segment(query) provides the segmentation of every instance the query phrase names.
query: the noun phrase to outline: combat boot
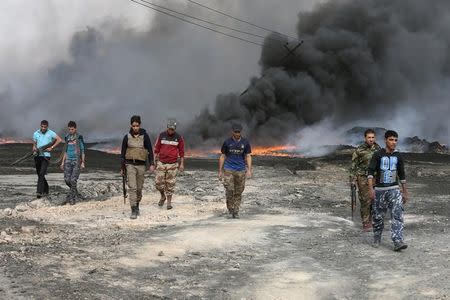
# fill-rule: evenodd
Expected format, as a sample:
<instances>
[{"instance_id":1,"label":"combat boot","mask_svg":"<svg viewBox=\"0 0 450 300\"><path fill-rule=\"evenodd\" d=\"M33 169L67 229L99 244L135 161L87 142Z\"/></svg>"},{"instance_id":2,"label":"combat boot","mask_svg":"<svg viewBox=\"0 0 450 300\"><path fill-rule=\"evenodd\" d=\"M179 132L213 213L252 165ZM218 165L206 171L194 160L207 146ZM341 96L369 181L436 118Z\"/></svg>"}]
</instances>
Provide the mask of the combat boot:
<instances>
[{"instance_id":1,"label":"combat boot","mask_svg":"<svg viewBox=\"0 0 450 300\"><path fill-rule=\"evenodd\" d=\"M407 244L406 244L402 241L397 241L399 242L394 242L394 251L398 252L402 250L407 248L408 247Z\"/></svg>"},{"instance_id":2,"label":"combat boot","mask_svg":"<svg viewBox=\"0 0 450 300\"><path fill-rule=\"evenodd\" d=\"M167 202L167 210L169 210L173 208L172 203L171 205L172 195L168 195L166 196Z\"/></svg>"},{"instance_id":3,"label":"combat boot","mask_svg":"<svg viewBox=\"0 0 450 300\"><path fill-rule=\"evenodd\" d=\"M140 212L139 207L140 202L138 200L136 208L137 212L137 215L140 216Z\"/></svg>"},{"instance_id":4,"label":"combat boot","mask_svg":"<svg viewBox=\"0 0 450 300\"><path fill-rule=\"evenodd\" d=\"M136 219L138 215L138 211L137 206L132 206L131 208L131 212L130 219Z\"/></svg>"},{"instance_id":5,"label":"combat boot","mask_svg":"<svg viewBox=\"0 0 450 300\"><path fill-rule=\"evenodd\" d=\"M164 192L160 192L161 196L161 197L158 203L158 206L162 207L163 206L166 199L165 193Z\"/></svg>"},{"instance_id":6,"label":"combat boot","mask_svg":"<svg viewBox=\"0 0 450 300\"><path fill-rule=\"evenodd\" d=\"M379 236L375 235L374 238L373 242L372 243L372 247L376 248L380 248L379 247L381 243L381 236Z\"/></svg>"}]
</instances>

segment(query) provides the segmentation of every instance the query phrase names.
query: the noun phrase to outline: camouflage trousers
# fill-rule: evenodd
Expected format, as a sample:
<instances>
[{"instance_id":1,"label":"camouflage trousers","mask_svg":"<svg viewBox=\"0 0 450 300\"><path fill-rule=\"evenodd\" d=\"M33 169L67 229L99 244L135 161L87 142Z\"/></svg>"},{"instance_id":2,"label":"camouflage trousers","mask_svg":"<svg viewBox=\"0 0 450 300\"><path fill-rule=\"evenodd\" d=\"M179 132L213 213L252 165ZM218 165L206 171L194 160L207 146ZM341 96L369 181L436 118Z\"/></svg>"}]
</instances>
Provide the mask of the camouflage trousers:
<instances>
[{"instance_id":1,"label":"camouflage trousers","mask_svg":"<svg viewBox=\"0 0 450 300\"><path fill-rule=\"evenodd\" d=\"M69 192L67 196L67 200L75 200L78 194L77 187L77 183L80 173L80 163L76 160L66 160L64 166L64 178L66 185L70 188Z\"/></svg>"},{"instance_id":2,"label":"camouflage trousers","mask_svg":"<svg viewBox=\"0 0 450 300\"><path fill-rule=\"evenodd\" d=\"M161 192L168 196L173 195L175 187L177 173L178 171L178 163L167 164L161 162L157 162L156 168L155 185L156 189Z\"/></svg>"},{"instance_id":3,"label":"camouflage trousers","mask_svg":"<svg viewBox=\"0 0 450 300\"><path fill-rule=\"evenodd\" d=\"M367 176L358 176L357 179L358 192L358 196L360 203L361 207L360 209L361 219L364 225L365 224L370 224L371 222L371 203L372 201L370 196Z\"/></svg>"},{"instance_id":4,"label":"camouflage trousers","mask_svg":"<svg viewBox=\"0 0 450 300\"><path fill-rule=\"evenodd\" d=\"M390 212L391 220L391 224L390 228L392 241L395 243L403 241L403 230L404 226L403 211L403 207L402 196L399 188L393 188L388 190L375 190L375 201L373 205L372 215L373 221L373 230L375 239L381 239L382 232L384 228L384 218L388 210Z\"/></svg>"},{"instance_id":5,"label":"camouflage trousers","mask_svg":"<svg viewBox=\"0 0 450 300\"><path fill-rule=\"evenodd\" d=\"M137 206L140 201L141 201L142 197L142 192L144 181L144 177L146 166L144 165L139 165L127 164L126 166L128 190L129 199L131 207Z\"/></svg>"},{"instance_id":6,"label":"camouflage trousers","mask_svg":"<svg viewBox=\"0 0 450 300\"><path fill-rule=\"evenodd\" d=\"M226 196L226 202L227 208L230 213L238 213L239 211L243 191L244 191L245 187L246 171L234 171L224 170L223 183L225 188Z\"/></svg>"}]
</instances>

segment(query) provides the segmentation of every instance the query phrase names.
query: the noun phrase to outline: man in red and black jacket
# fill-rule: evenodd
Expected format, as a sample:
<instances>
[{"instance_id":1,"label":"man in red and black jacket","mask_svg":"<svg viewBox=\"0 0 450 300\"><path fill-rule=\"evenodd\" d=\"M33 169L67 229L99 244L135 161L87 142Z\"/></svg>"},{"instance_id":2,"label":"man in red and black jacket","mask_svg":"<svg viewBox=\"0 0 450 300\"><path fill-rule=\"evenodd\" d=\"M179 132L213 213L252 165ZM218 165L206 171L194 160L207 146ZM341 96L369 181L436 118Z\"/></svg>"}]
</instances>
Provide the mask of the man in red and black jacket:
<instances>
[{"instance_id":1,"label":"man in red and black jacket","mask_svg":"<svg viewBox=\"0 0 450 300\"><path fill-rule=\"evenodd\" d=\"M156 141L154 153L155 153L156 169L156 176L155 183L156 189L160 191L161 195L161 198L158 204L161 208L163 206L165 201L167 200L167 208L168 210L172 209L172 196L175 188L176 176L178 171L182 172L184 169L184 142L183 137L176 132L176 121L170 120L167 125L167 130L161 133Z\"/></svg>"}]
</instances>

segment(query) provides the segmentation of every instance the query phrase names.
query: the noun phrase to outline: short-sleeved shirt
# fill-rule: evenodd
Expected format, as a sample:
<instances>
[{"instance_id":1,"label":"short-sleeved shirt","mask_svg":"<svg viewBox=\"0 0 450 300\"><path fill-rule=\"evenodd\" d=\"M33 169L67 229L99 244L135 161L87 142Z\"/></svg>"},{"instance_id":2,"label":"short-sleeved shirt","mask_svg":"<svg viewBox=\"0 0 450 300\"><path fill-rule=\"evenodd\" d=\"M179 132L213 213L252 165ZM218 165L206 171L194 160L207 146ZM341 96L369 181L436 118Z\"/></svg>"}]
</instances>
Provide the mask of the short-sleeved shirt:
<instances>
[{"instance_id":1,"label":"short-sleeved shirt","mask_svg":"<svg viewBox=\"0 0 450 300\"><path fill-rule=\"evenodd\" d=\"M382 148L382 149L374 153L371 160L368 170L368 178L375 178L376 183L375 188L381 188L398 187L398 179L402 183L406 183L404 164L403 158L397 150L392 153L387 153L386 149Z\"/></svg>"},{"instance_id":2,"label":"short-sleeved shirt","mask_svg":"<svg viewBox=\"0 0 450 300\"><path fill-rule=\"evenodd\" d=\"M224 142L221 149L221 153L226 156L224 164L224 169L232 171L246 171L246 165L245 156L251 153L251 148L250 144L248 140L244 138L237 140L231 137Z\"/></svg>"},{"instance_id":3,"label":"short-sleeved shirt","mask_svg":"<svg viewBox=\"0 0 450 300\"><path fill-rule=\"evenodd\" d=\"M49 129L44 133L43 134L41 130L37 130L33 135L33 141L36 142L36 146L39 148L46 145L50 143L57 138L57 134L53 131ZM43 152L40 156L50 157L51 156L50 152Z\"/></svg>"}]
</instances>

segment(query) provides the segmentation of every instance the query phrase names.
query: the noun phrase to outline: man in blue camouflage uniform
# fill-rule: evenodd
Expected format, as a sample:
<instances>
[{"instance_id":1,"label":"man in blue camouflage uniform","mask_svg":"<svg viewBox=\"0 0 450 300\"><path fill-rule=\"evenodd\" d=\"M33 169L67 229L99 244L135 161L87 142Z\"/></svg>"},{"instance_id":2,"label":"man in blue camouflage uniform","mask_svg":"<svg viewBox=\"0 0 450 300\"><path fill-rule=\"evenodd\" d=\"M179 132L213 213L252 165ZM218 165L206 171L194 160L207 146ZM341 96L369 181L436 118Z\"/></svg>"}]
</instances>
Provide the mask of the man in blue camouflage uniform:
<instances>
[{"instance_id":1,"label":"man in blue camouflage uniform","mask_svg":"<svg viewBox=\"0 0 450 300\"><path fill-rule=\"evenodd\" d=\"M388 210L391 216L391 238L394 244L394 251L400 251L408 247L404 242L403 233L403 205L408 201L408 196L405 177L404 162L396 148L398 139L398 135L395 131L389 130L385 132L385 139L386 147L373 154L368 171L368 181L371 198L374 199L372 211L374 239L373 246L379 247L384 226L384 218ZM375 177L375 188L373 188L373 183ZM401 184L401 189L400 191L399 180Z\"/></svg>"},{"instance_id":2,"label":"man in blue camouflage uniform","mask_svg":"<svg viewBox=\"0 0 450 300\"><path fill-rule=\"evenodd\" d=\"M371 203L372 201L370 197L367 176L369 164L374 153L382 148L375 142L375 131L372 129L367 129L364 133L364 143L356 148L352 156L352 162L350 170L350 184L358 187L358 193L360 204L360 210L363 230L368 232L372 228L371 211Z\"/></svg>"}]
</instances>

